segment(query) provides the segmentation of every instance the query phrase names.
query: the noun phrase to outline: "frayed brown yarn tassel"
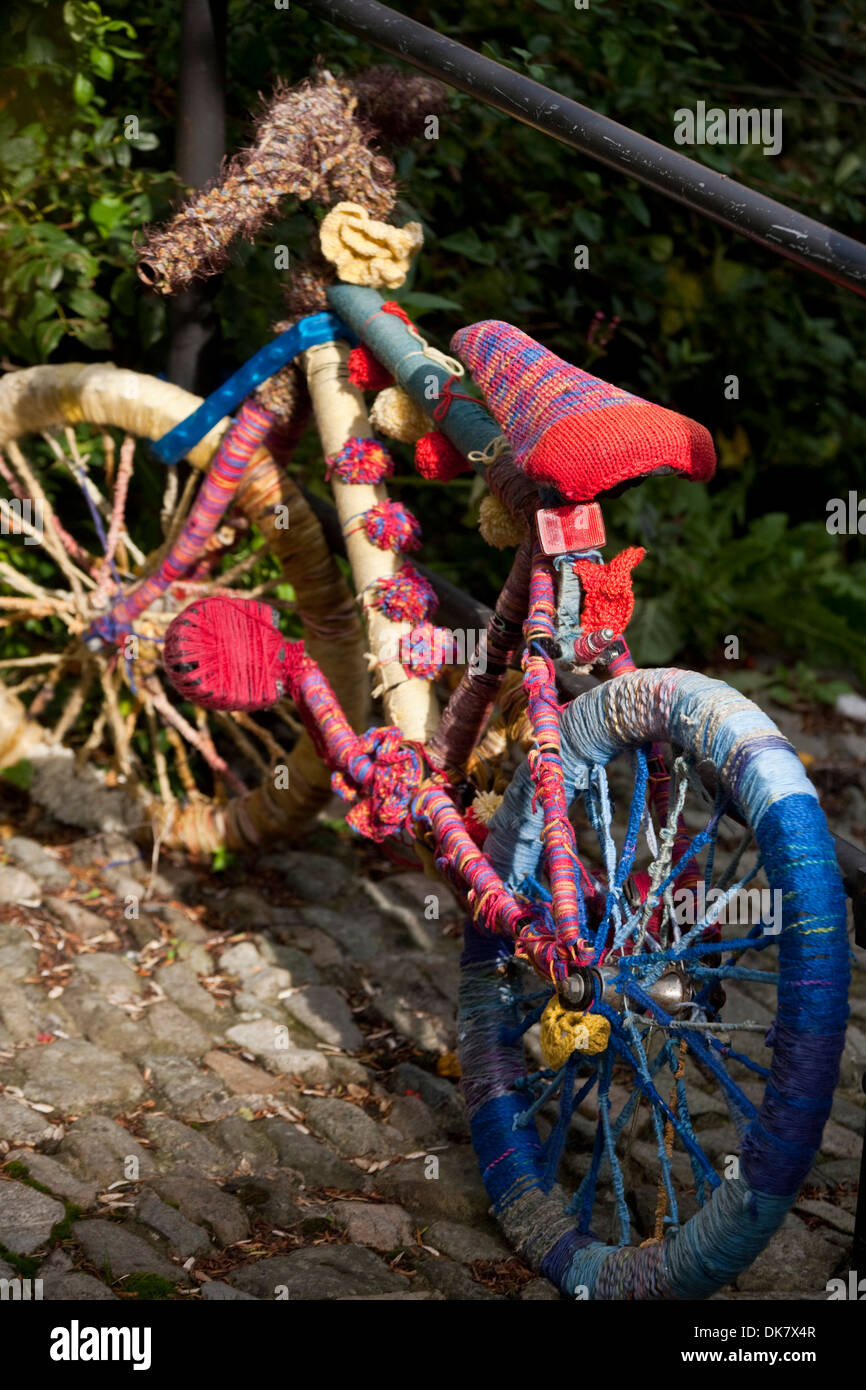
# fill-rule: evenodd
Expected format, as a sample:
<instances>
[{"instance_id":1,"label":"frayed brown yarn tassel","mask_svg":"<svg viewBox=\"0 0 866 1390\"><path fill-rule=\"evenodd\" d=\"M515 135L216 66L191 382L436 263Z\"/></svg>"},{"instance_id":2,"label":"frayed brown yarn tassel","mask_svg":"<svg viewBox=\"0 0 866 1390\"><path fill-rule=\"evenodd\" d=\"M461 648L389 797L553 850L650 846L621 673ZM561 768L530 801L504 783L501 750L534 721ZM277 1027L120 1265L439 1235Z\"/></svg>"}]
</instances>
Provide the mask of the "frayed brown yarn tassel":
<instances>
[{"instance_id":1,"label":"frayed brown yarn tassel","mask_svg":"<svg viewBox=\"0 0 866 1390\"><path fill-rule=\"evenodd\" d=\"M350 79L348 83L358 102L357 117L388 142L403 144L422 136L427 117L441 114L447 106L447 92L445 86L435 79L418 74L408 74L387 65L377 65Z\"/></svg>"},{"instance_id":2,"label":"frayed brown yarn tassel","mask_svg":"<svg viewBox=\"0 0 866 1390\"><path fill-rule=\"evenodd\" d=\"M330 307L327 297L327 289L336 279L335 268L321 255L317 233L311 240L309 252L303 262L292 262L290 279L283 285L283 295L287 316L292 322L308 315L329 311ZM282 331L281 325L275 325L277 331Z\"/></svg>"},{"instance_id":3,"label":"frayed brown yarn tassel","mask_svg":"<svg viewBox=\"0 0 866 1390\"><path fill-rule=\"evenodd\" d=\"M283 199L290 196L327 205L345 200L361 202L375 218L387 218L395 203L394 169L390 161L367 146L368 133L355 118L357 100L348 86L340 84L326 70L293 88L279 87L258 122L255 145L230 161L217 184L194 195L164 228L149 230L139 251L138 277L163 295L184 289L193 279L219 272L228 264L228 247L238 235L253 240L260 230L277 219Z\"/></svg>"},{"instance_id":4,"label":"frayed brown yarn tassel","mask_svg":"<svg viewBox=\"0 0 866 1390\"><path fill-rule=\"evenodd\" d=\"M255 395L262 406L273 413L283 430L287 427L297 428L299 420L302 428L309 413L309 396L305 379L299 368L290 362L256 388ZM275 326L276 333L292 327L291 323Z\"/></svg>"}]
</instances>

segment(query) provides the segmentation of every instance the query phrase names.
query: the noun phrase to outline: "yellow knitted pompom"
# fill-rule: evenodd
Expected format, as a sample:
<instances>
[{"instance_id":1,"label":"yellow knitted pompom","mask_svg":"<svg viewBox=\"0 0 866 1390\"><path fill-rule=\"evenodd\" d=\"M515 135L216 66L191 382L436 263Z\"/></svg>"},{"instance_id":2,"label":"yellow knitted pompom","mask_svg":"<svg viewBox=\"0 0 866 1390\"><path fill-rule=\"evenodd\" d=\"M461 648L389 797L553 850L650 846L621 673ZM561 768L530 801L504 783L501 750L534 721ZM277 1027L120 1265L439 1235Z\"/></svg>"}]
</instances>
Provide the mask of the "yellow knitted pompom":
<instances>
[{"instance_id":1,"label":"yellow knitted pompom","mask_svg":"<svg viewBox=\"0 0 866 1390\"><path fill-rule=\"evenodd\" d=\"M399 386L390 386L379 392L370 411L370 421L378 431L403 443L412 444L430 431L431 423L425 411L418 405Z\"/></svg>"},{"instance_id":2,"label":"yellow knitted pompom","mask_svg":"<svg viewBox=\"0 0 866 1390\"><path fill-rule=\"evenodd\" d=\"M606 1050L609 1041L610 1025L607 1019L597 1014L566 1010L555 994L546 1007L541 1019L540 1044L545 1061L550 1068L558 1069L564 1065L575 1050L591 1056Z\"/></svg>"},{"instance_id":3,"label":"yellow knitted pompom","mask_svg":"<svg viewBox=\"0 0 866 1390\"><path fill-rule=\"evenodd\" d=\"M521 525L504 504L492 493L482 499L479 515L479 528L483 539L489 544L496 548L502 549L519 545L522 541L526 533L525 527Z\"/></svg>"},{"instance_id":4,"label":"yellow knitted pompom","mask_svg":"<svg viewBox=\"0 0 866 1390\"><path fill-rule=\"evenodd\" d=\"M323 256L336 267L340 280L346 283L376 288L396 288L403 284L413 256L423 244L423 232L420 223L410 222L402 229L374 220L362 205L350 202L342 202L333 207L324 218L319 229L320 246Z\"/></svg>"}]
</instances>

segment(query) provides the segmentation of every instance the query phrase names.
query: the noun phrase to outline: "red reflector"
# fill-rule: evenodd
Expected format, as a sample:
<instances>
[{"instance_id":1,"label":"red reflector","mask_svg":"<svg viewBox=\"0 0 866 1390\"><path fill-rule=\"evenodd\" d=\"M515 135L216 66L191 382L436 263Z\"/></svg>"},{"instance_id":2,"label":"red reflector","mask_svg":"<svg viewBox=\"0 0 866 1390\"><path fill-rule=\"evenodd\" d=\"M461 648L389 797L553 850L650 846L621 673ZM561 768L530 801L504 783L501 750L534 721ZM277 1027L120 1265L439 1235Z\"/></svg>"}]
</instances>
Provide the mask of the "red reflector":
<instances>
[{"instance_id":1,"label":"red reflector","mask_svg":"<svg viewBox=\"0 0 866 1390\"><path fill-rule=\"evenodd\" d=\"M602 514L598 503L583 503L572 503L558 508L540 509L536 514L538 534L544 554L552 555L598 548L607 543Z\"/></svg>"}]
</instances>

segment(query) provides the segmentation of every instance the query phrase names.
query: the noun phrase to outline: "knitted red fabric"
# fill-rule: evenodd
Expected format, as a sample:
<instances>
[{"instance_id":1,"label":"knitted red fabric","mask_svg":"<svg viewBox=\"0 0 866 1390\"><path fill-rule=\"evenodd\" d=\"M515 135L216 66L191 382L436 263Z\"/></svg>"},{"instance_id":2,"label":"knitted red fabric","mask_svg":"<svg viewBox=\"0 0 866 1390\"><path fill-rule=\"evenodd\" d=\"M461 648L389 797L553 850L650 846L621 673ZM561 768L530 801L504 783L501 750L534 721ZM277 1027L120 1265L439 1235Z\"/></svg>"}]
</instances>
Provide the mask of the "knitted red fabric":
<instances>
[{"instance_id":1,"label":"knitted red fabric","mask_svg":"<svg viewBox=\"0 0 866 1390\"><path fill-rule=\"evenodd\" d=\"M289 677L286 667L300 643L290 643L277 628L277 612L264 603L221 596L214 596L190 604L168 626L164 647L164 662L167 675L177 692L193 703L207 708L242 711L262 708L277 702L285 693Z\"/></svg>"},{"instance_id":2,"label":"knitted red fabric","mask_svg":"<svg viewBox=\"0 0 866 1390\"><path fill-rule=\"evenodd\" d=\"M481 849L489 833L489 826L479 820L471 805L465 811L464 823L467 831L476 845Z\"/></svg>"},{"instance_id":3,"label":"knitted red fabric","mask_svg":"<svg viewBox=\"0 0 866 1390\"><path fill-rule=\"evenodd\" d=\"M472 471L470 464L443 432L434 429L416 441L414 458L417 470L422 477L441 481L448 481L467 471Z\"/></svg>"},{"instance_id":4,"label":"knitted red fabric","mask_svg":"<svg viewBox=\"0 0 866 1390\"><path fill-rule=\"evenodd\" d=\"M351 349L347 361L348 374L351 384L364 391L378 391L393 384L393 376L379 361L368 346L362 343Z\"/></svg>"},{"instance_id":5,"label":"knitted red fabric","mask_svg":"<svg viewBox=\"0 0 866 1390\"><path fill-rule=\"evenodd\" d=\"M411 320L407 312L395 301L385 301L381 306L381 312L385 312L393 315L399 318L408 326L412 326Z\"/></svg>"},{"instance_id":6,"label":"knitted red fabric","mask_svg":"<svg viewBox=\"0 0 866 1390\"><path fill-rule=\"evenodd\" d=\"M594 632L606 627L611 628L617 636L624 631L632 615L634 606L631 571L644 558L646 551L641 547L629 547L604 565L588 560L577 560L573 568L580 581L584 595L581 616L581 625L584 632Z\"/></svg>"},{"instance_id":7,"label":"knitted red fabric","mask_svg":"<svg viewBox=\"0 0 866 1390\"><path fill-rule=\"evenodd\" d=\"M534 480L554 486L566 499L585 502L623 482L659 472L674 472L706 482L715 470L715 452L711 436L703 426L675 412L647 402L563 361L512 325L497 321L484 321L456 332L450 347L467 363L495 418L508 437L517 464Z\"/></svg>"}]
</instances>

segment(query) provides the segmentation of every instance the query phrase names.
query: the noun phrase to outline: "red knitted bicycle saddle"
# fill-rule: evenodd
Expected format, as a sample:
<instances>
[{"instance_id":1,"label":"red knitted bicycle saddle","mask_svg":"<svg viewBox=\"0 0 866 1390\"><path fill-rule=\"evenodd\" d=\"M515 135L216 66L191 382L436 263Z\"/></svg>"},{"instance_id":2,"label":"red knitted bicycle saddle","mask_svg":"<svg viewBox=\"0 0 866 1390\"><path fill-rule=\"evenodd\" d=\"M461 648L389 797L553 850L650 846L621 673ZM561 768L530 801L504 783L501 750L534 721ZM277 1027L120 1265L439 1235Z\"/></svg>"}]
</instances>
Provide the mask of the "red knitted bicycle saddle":
<instances>
[{"instance_id":1,"label":"red knitted bicycle saddle","mask_svg":"<svg viewBox=\"0 0 866 1390\"><path fill-rule=\"evenodd\" d=\"M458 331L451 339L451 347L467 365L511 445L515 462L531 479L555 487L566 499L585 502L623 482L657 473L678 473L698 481L707 481L715 470L715 449L709 432L701 425L676 412L645 401L563 361L520 330L502 321L483 321Z\"/></svg>"}]
</instances>

